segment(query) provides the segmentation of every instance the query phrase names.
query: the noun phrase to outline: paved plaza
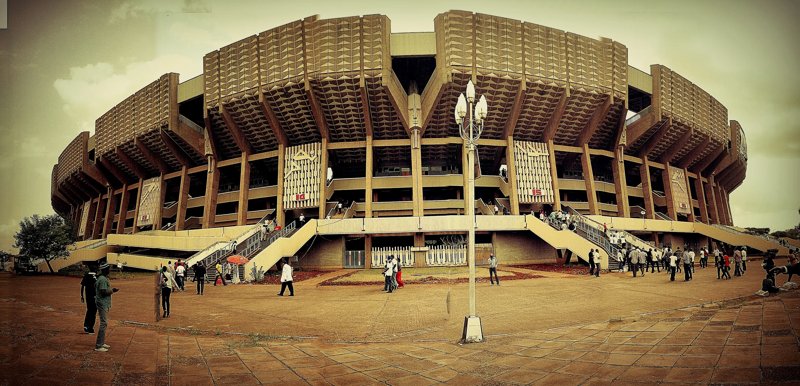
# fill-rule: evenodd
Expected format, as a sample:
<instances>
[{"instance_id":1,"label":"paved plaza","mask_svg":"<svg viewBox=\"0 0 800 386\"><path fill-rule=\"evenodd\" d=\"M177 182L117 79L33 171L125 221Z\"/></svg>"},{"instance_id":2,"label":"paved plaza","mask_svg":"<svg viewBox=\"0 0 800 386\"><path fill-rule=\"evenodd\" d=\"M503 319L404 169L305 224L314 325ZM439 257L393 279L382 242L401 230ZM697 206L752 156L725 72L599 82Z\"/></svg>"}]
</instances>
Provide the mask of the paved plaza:
<instances>
[{"instance_id":1,"label":"paved plaza","mask_svg":"<svg viewBox=\"0 0 800 386\"><path fill-rule=\"evenodd\" d=\"M759 288L763 272L755 261L746 276L728 281L717 280L713 269L697 269L694 280L670 282L663 272L632 279L631 274L607 273L599 278L506 267L500 268L544 277L503 281L500 287L478 282L478 310L484 325L486 343L461 346L457 343L467 305L467 284L415 284L388 295L378 286L328 286L319 284L346 275L348 271L333 272L296 284L296 297L277 297L278 285L207 286L204 296L196 296L192 287L173 296L171 318L155 323L153 317L152 277L112 278L112 284L122 290L115 295L107 341L112 349L106 353L93 352L94 337L81 333L84 306L79 302L79 278L58 276L22 277L0 274L0 305L3 317L0 332L0 384L95 384L146 385L261 384L405 385L450 384L573 384L800 383L800 291L789 291L765 299L751 295Z\"/></svg>"}]
</instances>

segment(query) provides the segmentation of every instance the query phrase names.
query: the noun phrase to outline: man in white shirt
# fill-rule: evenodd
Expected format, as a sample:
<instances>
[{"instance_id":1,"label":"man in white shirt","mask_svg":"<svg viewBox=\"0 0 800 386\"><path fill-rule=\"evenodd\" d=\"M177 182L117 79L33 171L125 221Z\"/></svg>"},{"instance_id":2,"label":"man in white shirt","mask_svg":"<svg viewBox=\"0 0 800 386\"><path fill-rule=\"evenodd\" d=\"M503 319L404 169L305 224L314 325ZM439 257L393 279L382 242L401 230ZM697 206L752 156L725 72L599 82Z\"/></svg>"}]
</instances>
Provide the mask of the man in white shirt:
<instances>
[{"instance_id":1,"label":"man in white shirt","mask_svg":"<svg viewBox=\"0 0 800 386\"><path fill-rule=\"evenodd\" d=\"M674 256L676 255L670 253L668 256L670 273L670 281L674 281L677 268L677 256Z\"/></svg>"},{"instance_id":2,"label":"man in white shirt","mask_svg":"<svg viewBox=\"0 0 800 386\"><path fill-rule=\"evenodd\" d=\"M690 261L691 267L691 272L694 273L695 271L695 256L696 256L694 251L690 249L689 252Z\"/></svg>"},{"instance_id":3,"label":"man in white shirt","mask_svg":"<svg viewBox=\"0 0 800 386\"><path fill-rule=\"evenodd\" d=\"M742 263L742 269L743 273L746 272L747 268L746 264L747 262L747 256L746 247L742 247L741 251Z\"/></svg>"},{"instance_id":4,"label":"man in white shirt","mask_svg":"<svg viewBox=\"0 0 800 386\"><path fill-rule=\"evenodd\" d=\"M383 274L385 279L384 291L390 293L394 292L393 291L392 277L393 273L393 266L392 262L393 256L389 256L386 261L384 268Z\"/></svg>"},{"instance_id":5,"label":"man in white shirt","mask_svg":"<svg viewBox=\"0 0 800 386\"><path fill-rule=\"evenodd\" d=\"M290 263L290 258L287 258L283 265L282 270L281 279L281 291L277 296L283 296L285 290L288 286L290 292L290 296L294 296L293 285L293 269Z\"/></svg>"},{"instance_id":6,"label":"man in white shirt","mask_svg":"<svg viewBox=\"0 0 800 386\"><path fill-rule=\"evenodd\" d=\"M692 278L691 256L689 250L685 250L682 255L682 260L684 271L685 281L690 281Z\"/></svg>"},{"instance_id":7,"label":"man in white shirt","mask_svg":"<svg viewBox=\"0 0 800 386\"><path fill-rule=\"evenodd\" d=\"M186 269L184 265L185 264L179 264L181 265L176 264L177 267L175 268L176 274L176 280L178 287L181 291L185 291L184 282Z\"/></svg>"}]
</instances>

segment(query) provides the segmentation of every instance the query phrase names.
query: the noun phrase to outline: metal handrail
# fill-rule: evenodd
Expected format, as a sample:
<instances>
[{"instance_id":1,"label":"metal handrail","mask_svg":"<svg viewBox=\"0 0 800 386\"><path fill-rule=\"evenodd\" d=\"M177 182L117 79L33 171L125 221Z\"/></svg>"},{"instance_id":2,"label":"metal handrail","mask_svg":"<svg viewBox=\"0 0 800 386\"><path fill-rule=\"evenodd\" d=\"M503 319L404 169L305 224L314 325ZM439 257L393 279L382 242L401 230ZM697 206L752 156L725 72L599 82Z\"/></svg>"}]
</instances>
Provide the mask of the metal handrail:
<instances>
[{"instance_id":1,"label":"metal handrail","mask_svg":"<svg viewBox=\"0 0 800 386\"><path fill-rule=\"evenodd\" d=\"M596 245L600 246L609 255L609 262L613 260L618 263L616 256L620 248L610 242L609 238L607 236L603 231L591 225L590 222L595 222L595 221L584 216L574 209L568 206L564 207L572 214L571 218L576 225L576 233Z\"/></svg>"}]
</instances>

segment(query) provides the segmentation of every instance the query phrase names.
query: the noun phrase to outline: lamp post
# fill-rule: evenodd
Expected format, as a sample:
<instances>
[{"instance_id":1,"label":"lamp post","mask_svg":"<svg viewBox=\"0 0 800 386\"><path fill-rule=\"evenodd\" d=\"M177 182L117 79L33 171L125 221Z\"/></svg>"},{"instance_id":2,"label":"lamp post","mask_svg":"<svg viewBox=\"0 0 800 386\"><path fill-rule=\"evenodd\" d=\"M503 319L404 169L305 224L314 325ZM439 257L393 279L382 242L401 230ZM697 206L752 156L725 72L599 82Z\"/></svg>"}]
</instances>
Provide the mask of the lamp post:
<instances>
[{"instance_id":1,"label":"lamp post","mask_svg":"<svg viewBox=\"0 0 800 386\"><path fill-rule=\"evenodd\" d=\"M643 228L646 230L646 213L643 209L640 213L641 213L643 220Z\"/></svg>"},{"instance_id":2,"label":"lamp post","mask_svg":"<svg viewBox=\"0 0 800 386\"><path fill-rule=\"evenodd\" d=\"M475 187L475 173L474 169L475 157L475 146L482 132L484 120L487 114L488 107L485 96L476 101L474 84L470 80L466 89L466 94L460 94L454 112L456 122L459 126L460 135L465 142L467 150L468 184L466 195L467 208L466 212L468 235L468 248L467 253L469 269L469 314L465 318L462 336L462 342L467 343L483 342L483 336L481 322L476 312L475 241L475 209L474 205Z\"/></svg>"}]
</instances>

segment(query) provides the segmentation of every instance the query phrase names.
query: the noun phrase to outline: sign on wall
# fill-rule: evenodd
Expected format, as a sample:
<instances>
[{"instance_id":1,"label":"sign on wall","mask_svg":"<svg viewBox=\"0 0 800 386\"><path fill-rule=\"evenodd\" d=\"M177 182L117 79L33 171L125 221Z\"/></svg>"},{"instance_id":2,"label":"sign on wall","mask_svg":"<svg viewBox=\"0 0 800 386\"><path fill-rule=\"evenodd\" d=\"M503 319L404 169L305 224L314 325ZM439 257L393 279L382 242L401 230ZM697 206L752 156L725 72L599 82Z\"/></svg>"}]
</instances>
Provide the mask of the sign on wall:
<instances>
[{"instance_id":1,"label":"sign on wall","mask_svg":"<svg viewBox=\"0 0 800 386\"><path fill-rule=\"evenodd\" d=\"M157 211L157 207L160 203L160 187L161 189L160 177L155 177L144 181L142 186L141 201L139 206L139 210L137 222L137 226L141 227L144 226L153 225Z\"/></svg>"},{"instance_id":2,"label":"sign on wall","mask_svg":"<svg viewBox=\"0 0 800 386\"><path fill-rule=\"evenodd\" d=\"M683 169L670 166L670 181L674 206L676 213L689 214L692 212L692 206L690 196L688 189L686 177Z\"/></svg>"},{"instance_id":3,"label":"sign on wall","mask_svg":"<svg viewBox=\"0 0 800 386\"><path fill-rule=\"evenodd\" d=\"M284 209L294 209L318 207L320 199L320 189L321 147L321 143L311 143L289 147L285 148L284 185Z\"/></svg>"},{"instance_id":4,"label":"sign on wall","mask_svg":"<svg viewBox=\"0 0 800 386\"><path fill-rule=\"evenodd\" d=\"M517 183L517 189L520 203L550 203L554 202L554 194L552 182L551 168L548 149L546 144L540 142L514 141L514 161Z\"/></svg>"}]
</instances>

